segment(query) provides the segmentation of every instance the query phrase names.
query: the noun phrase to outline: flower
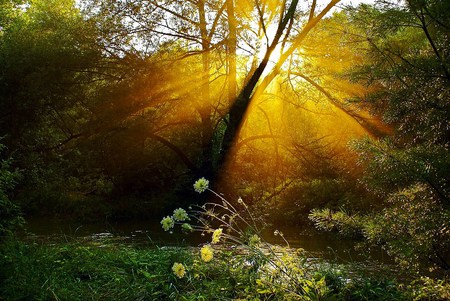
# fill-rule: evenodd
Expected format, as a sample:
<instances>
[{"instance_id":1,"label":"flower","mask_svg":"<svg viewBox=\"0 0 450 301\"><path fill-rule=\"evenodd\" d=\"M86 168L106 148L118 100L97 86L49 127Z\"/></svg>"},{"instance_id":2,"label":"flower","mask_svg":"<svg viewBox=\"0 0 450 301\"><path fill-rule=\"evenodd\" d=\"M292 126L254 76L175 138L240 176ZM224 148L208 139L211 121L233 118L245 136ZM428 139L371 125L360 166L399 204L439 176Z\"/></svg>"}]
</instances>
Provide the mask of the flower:
<instances>
[{"instance_id":1,"label":"flower","mask_svg":"<svg viewBox=\"0 0 450 301\"><path fill-rule=\"evenodd\" d=\"M249 239L249 245L251 246L255 246L259 245L259 244L261 241L260 237L256 234L252 235Z\"/></svg>"},{"instance_id":2,"label":"flower","mask_svg":"<svg viewBox=\"0 0 450 301\"><path fill-rule=\"evenodd\" d=\"M186 272L184 265L181 263L179 263L175 262L172 267L172 270L175 275L179 278L183 278Z\"/></svg>"},{"instance_id":3,"label":"flower","mask_svg":"<svg viewBox=\"0 0 450 301\"><path fill-rule=\"evenodd\" d=\"M164 218L163 218L161 222L162 226L165 231L167 231L175 226L175 222L172 217L168 216Z\"/></svg>"},{"instance_id":4,"label":"flower","mask_svg":"<svg viewBox=\"0 0 450 301\"><path fill-rule=\"evenodd\" d=\"M219 228L217 229L213 232L212 239L211 243L214 244L218 243L222 234L222 228Z\"/></svg>"},{"instance_id":5,"label":"flower","mask_svg":"<svg viewBox=\"0 0 450 301\"><path fill-rule=\"evenodd\" d=\"M214 251L211 246L207 245L206 245L202 247L200 251L201 257L201 258L204 262L208 262L212 260L213 258L213 253Z\"/></svg>"},{"instance_id":6,"label":"flower","mask_svg":"<svg viewBox=\"0 0 450 301\"><path fill-rule=\"evenodd\" d=\"M209 181L203 177L199 179L194 183L194 190L199 193L203 193L204 191L208 189L209 185Z\"/></svg>"},{"instance_id":7,"label":"flower","mask_svg":"<svg viewBox=\"0 0 450 301\"><path fill-rule=\"evenodd\" d=\"M183 209L181 208L179 208L174 210L173 217L176 221L184 221L189 219L187 212Z\"/></svg>"}]
</instances>

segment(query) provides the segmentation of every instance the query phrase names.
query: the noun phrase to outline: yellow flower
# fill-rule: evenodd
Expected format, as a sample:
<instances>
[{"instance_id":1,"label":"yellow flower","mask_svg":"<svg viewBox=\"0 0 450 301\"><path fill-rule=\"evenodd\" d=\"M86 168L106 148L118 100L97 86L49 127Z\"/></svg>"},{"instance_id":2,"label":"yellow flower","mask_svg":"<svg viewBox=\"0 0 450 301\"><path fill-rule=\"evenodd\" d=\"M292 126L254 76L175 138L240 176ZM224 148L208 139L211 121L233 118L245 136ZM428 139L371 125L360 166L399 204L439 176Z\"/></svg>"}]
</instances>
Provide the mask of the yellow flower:
<instances>
[{"instance_id":1,"label":"yellow flower","mask_svg":"<svg viewBox=\"0 0 450 301\"><path fill-rule=\"evenodd\" d=\"M175 275L179 278L183 278L186 272L184 265L180 263L175 262L172 267L172 270Z\"/></svg>"},{"instance_id":2,"label":"yellow flower","mask_svg":"<svg viewBox=\"0 0 450 301\"><path fill-rule=\"evenodd\" d=\"M201 259L205 262L208 262L212 260L213 258L213 253L214 251L211 246L207 245L205 246L203 246L200 251L201 255Z\"/></svg>"},{"instance_id":3,"label":"yellow flower","mask_svg":"<svg viewBox=\"0 0 450 301\"><path fill-rule=\"evenodd\" d=\"M212 242L210 243L214 244L218 243L222 234L222 228L220 228L216 229L213 233L212 238Z\"/></svg>"}]
</instances>

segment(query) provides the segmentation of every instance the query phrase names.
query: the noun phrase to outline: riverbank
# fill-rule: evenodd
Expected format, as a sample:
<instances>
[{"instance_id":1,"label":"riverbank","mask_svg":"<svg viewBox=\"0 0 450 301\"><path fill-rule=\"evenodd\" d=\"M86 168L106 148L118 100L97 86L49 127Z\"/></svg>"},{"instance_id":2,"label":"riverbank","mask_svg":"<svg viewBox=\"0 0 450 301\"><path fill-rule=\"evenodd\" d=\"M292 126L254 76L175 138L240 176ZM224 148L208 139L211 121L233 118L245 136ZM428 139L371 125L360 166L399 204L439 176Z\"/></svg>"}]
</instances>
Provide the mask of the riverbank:
<instances>
[{"instance_id":1,"label":"riverbank","mask_svg":"<svg viewBox=\"0 0 450 301\"><path fill-rule=\"evenodd\" d=\"M380 273L378 277L361 274L355 274L350 265L345 269L318 262L311 264L302 252L281 255L283 268L277 265L270 266L266 258L255 256L259 253L243 253L227 249L215 249L209 261L199 254L200 247L163 247L157 248L135 247L118 243L73 240L71 241L54 243L8 241L2 244L0 250L0 300L446 300L449 296L450 288L448 284L426 278L420 279L408 284L400 284L394 279ZM176 263L182 264L183 269L174 269Z\"/></svg>"},{"instance_id":2,"label":"riverbank","mask_svg":"<svg viewBox=\"0 0 450 301\"><path fill-rule=\"evenodd\" d=\"M25 239L29 237L34 239L63 241L67 238L85 241L105 241L121 243L127 245L149 247L174 246L197 246L208 241L198 233L182 233L178 230L171 233L163 230L159 219L154 219L119 221L98 221L94 223L69 219L65 220L45 217L26 218L26 231L21 232L21 237ZM313 256L327 260L342 263L353 262L368 263L369 259L375 261L377 266L382 265L393 265L393 261L381 248L368 250L356 247L359 242L354 239L318 230L311 226L302 226L285 225L276 227L267 227L261 231L262 238L270 243L285 246L286 242L279 236L274 235L275 230L282 232L290 247L303 249Z\"/></svg>"}]
</instances>

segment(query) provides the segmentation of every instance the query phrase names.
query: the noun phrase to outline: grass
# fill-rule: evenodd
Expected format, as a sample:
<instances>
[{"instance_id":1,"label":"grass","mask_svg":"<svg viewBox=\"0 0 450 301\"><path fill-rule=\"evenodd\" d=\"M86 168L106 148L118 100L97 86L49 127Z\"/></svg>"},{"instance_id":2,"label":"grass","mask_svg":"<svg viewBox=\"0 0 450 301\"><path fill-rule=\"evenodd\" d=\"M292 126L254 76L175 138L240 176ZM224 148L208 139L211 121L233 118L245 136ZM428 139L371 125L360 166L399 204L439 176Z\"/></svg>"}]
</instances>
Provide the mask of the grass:
<instances>
[{"instance_id":1,"label":"grass","mask_svg":"<svg viewBox=\"0 0 450 301\"><path fill-rule=\"evenodd\" d=\"M169 299L176 291L176 279L169 273L171 263L177 258L189 257L186 251L156 249L152 250L134 249L129 247L110 245L102 247L96 246L87 246L76 243L53 245L26 244L14 242L3 248L1 255L1 277L3 284L0 290L0 296L5 300L159 300Z\"/></svg>"},{"instance_id":2,"label":"grass","mask_svg":"<svg viewBox=\"0 0 450 301\"><path fill-rule=\"evenodd\" d=\"M229 251L216 252L213 261L206 263L200 261L197 248L138 248L124 245L83 243L78 242L45 244L29 242L8 241L0 247L0 300L167 300L445 300L450 291L448 284L434 282L429 279L427 284L422 281L414 287L401 286L394 281L386 279L359 278L349 281L344 274L328 269L318 269L313 273L305 273L300 295L292 295L283 290L281 285L266 286L261 287L261 283L269 281L260 277L257 270L244 255ZM173 262L182 262L186 267L186 275L180 279L172 271Z\"/></svg>"},{"instance_id":3,"label":"grass","mask_svg":"<svg viewBox=\"0 0 450 301\"><path fill-rule=\"evenodd\" d=\"M254 281L248 269L229 265L232 253L225 251L215 257L214 263L208 264L199 261L193 250L186 248L158 248L146 249L114 244L82 244L77 242L52 244L28 243L10 241L2 245L0 252L0 300L232 300L256 295L256 291L250 285ZM174 262L182 262L189 267L186 278L180 279L175 276L171 269Z\"/></svg>"}]
</instances>

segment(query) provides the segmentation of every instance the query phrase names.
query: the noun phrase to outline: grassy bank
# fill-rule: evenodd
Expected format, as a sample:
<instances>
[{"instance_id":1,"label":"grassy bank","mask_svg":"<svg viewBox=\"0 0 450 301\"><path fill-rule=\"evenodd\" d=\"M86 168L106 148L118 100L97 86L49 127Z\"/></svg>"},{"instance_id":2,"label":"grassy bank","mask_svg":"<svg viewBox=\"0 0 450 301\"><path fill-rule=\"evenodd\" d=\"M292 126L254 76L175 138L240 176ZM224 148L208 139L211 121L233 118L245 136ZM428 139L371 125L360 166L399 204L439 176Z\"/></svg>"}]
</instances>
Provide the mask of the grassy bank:
<instances>
[{"instance_id":1,"label":"grassy bank","mask_svg":"<svg viewBox=\"0 0 450 301\"><path fill-rule=\"evenodd\" d=\"M158 249L146 250L108 244L104 245L73 243L62 243L47 245L32 243L10 242L3 246L1 253L2 261L0 271L2 283L0 290L0 296L5 300L164 300L177 296L177 283L175 275L170 273L171 264L176 260L189 260L189 255L186 250L176 249Z\"/></svg>"},{"instance_id":2,"label":"grassy bank","mask_svg":"<svg viewBox=\"0 0 450 301\"><path fill-rule=\"evenodd\" d=\"M54 244L18 241L3 243L0 253L0 300L445 300L449 295L449 285L427 279L423 279L412 285L401 285L389 279L354 277L349 281L344 272L318 265L310 266L301 253L284 256L285 264L302 280L295 284L296 293L282 281L286 275L276 275L276 268L270 273L265 273L264 261L253 254L247 254L234 250L216 250L212 261L204 262L197 249L179 248L161 248L145 249L121 245L92 243L68 242ZM184 271L174 270L174 263L182 263Z\"/></svg>"}]
</instances>

